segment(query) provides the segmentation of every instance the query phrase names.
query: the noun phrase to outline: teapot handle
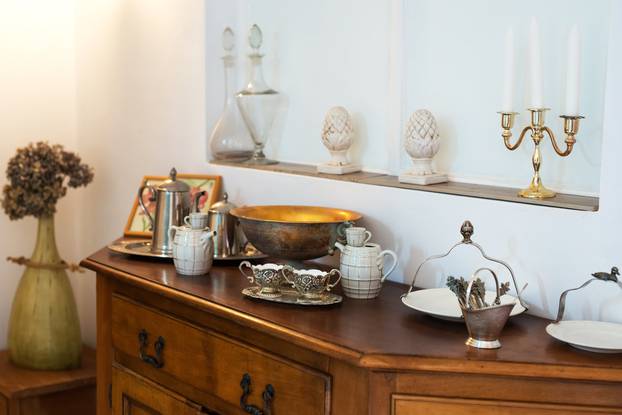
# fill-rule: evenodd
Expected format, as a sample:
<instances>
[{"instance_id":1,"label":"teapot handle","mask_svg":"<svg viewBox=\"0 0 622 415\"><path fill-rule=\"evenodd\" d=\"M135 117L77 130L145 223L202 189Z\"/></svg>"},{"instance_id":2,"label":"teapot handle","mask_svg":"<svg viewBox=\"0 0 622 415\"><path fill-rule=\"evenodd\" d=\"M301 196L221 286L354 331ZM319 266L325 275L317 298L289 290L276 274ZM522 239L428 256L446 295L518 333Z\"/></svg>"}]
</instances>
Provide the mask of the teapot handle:
<instances>
[{"instance_id":1,"label":"teapot handle","mask_svg":"<svg viewBox=\"0 0 622 415\"><path fill-rule=\"evenodd\" d=\"M174 240L174 239L176 232L179 228L180 227L175 226L171 226L168 230L168 237L170 242L172 243Z\"/></svg>"},{"instance_id":2,"label":"teapot handle","mask_svg":"<svg viewBox=\"0 0 622 415\"><path fill-rule=\"evenodd\" d=\"M384 256L390 256L393 260L393 262L386 273L383 274L381 278L381 282L384 282L387 277L393 272L396 267L398 263L398 259L396 253L390 250L383 250L377 257L376 264L381 271L383 267Z\"/></svg>"},{"instance_id":3,"label":"teapot handle","mask_svg":"<svg viewBox=\"0 0 622 415\"><path fill-rule=\"evenodd\" d=\"M145 215L149 219L150 225L150 229L153 230L154 228L154 220L145 205L143 201L143 193L145 189L150 189L152 196L150 197L150 201L155 201L155 190L153 186L146 185L142 185L138 191L138 202Z\"/></svg>"}]
</instances>

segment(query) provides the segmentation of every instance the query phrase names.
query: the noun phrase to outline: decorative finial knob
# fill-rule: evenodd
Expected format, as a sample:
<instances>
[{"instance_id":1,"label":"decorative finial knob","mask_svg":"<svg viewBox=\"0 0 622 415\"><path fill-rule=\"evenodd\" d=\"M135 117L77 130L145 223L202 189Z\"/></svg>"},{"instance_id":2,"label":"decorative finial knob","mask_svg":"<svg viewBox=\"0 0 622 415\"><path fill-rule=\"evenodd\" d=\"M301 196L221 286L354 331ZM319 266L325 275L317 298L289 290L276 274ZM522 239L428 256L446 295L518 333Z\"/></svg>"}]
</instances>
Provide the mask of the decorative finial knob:
<instances>
[{"instance_id":1,"label":"decorative finial knob","mask_svg":"<svg viewBox=\"0 0 622 415\"><path fill-rule=\"evenodd\" d=\"M250 29L248 38L249 44L255 51L257 53L262 44L263 38L262 32L258 25L254 24Z\"/></svg>"},{"instance_id":2,"label":"decorative finial knob","mask_svg":"<svg viewBox=\"0 0 622 415\"><path fill-rule=\"evenodd\" d=\"M463 237L463 243L470 243L472 242L471 237L472 236L474 232L474 228L472 224L469 220L465 220L460 228L460 232Z\"/></svg>"},{"instance_id":3,"label":"decorative finial knob","mask_svg":"<svg viewBox=\"0 0 622 415\"><path fill-rule=\"evenodd\" d=\"M176 181L177 171L174 166L170 171L169 176L171 180L172 181Z\"/></svg>"},{"instance_id":4,"label":"decorative finial knob","mask_svg":"<svg viewBox=\"0 0 622 415\"><path fill-rule=\"evenodd\" d=\"M229 53L234 49L235 43L235 36L233 31L230 27L226 27L223 32L222 37L222 46L225 51Z\"/></svg>"},{"instance_id":5,"label":"decorative finial knob","mask_svg":"<svg viewBox=\"0 0 622 415\"><path fill-rule=\"evenodd\" d=\"M228 193L226 192L224 192L223 197L224 201L227 202L228 200Z\"/></svg>"}]
</instances>

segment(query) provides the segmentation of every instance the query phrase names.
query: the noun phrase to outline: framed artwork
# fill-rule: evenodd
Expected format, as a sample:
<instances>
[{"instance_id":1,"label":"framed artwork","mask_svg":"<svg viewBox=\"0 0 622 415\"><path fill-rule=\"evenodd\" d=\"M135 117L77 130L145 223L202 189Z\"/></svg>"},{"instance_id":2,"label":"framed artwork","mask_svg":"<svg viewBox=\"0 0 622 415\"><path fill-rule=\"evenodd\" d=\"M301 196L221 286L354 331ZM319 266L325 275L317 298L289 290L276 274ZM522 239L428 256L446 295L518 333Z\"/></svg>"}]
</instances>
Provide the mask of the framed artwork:
<instances>
[{"instance_id":1,"label":"framed artwork","mask_svg":"<svg viewBox=\"0 0 622 415\"><path fill-rule=\"evenodd\" d=\"M206 194L199 199L199 210L206 213L212 204L216 202L220 192L221 180L221 176L185 174L178 174L177 179L186 183L191 187L190 194L191 201L194 201L194 195L201 191L206 191ZM151 237L150 222L141 208L138 203L138 197L136 197L124 230L124 236L147 237ZM169 178L166 176L145 176L142 180L141 185L157 186ZM145 189L143 193L143 201L151 215L155 215L155 203L150 200L152 193L149 189Z\"/></svg>"}]
</instances>

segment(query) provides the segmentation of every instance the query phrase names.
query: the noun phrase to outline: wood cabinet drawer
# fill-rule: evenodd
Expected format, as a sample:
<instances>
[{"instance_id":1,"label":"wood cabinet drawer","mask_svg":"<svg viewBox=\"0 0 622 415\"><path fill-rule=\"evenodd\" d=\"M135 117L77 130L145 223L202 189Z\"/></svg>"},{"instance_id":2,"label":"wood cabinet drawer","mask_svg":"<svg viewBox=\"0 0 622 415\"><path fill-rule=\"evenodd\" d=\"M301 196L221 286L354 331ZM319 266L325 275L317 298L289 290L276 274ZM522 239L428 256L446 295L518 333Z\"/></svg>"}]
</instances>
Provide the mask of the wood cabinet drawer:
<instances>
[{"instance_id":1,"label":"wood cabinet drawer","mask_svg":"<svg viewBox=\"0 0 622 415\"><path fill-rule=\"evenodd\" d=\"M118 366L114 366L112 373L112 405L114 414L121 415L154 415L158 414L193 415L204 413L202 407L194 403L188 401L182 397L157 385L138 375L130 371Z\"/></svg>"},{"instance_id":2,"label":"wood cabinet drawer","mask_svg":"<svg viewBox=\"0 0 622 415\"><path fill-rule=\"evenodd\" d=\"M392 395L392 415L460 415L464 414L475 415L574 415L585 414L600 415L622 413L620 409L596 407L584 407L572 405L556 405L503 401L467 399L437 398L408 395Z\"/></svg>"},{"instance_id":3,"label":"wood cabinet drawer","mask_svg":"<svg viewBox=\"0 0 622 415\"><path fill-rule=\"evenodd\" d=\"M248 403L262 408L262 394L270 384L274 390L274 398L272 404L272 415L292 414L303 415L329 414L330 408L331 381L329 376L270 353L249 346L221 335L207 331L118 295L112 297L112 343L115 350L143 361L137 366L146 377L155 370L165 373L169 377L216 397L236 407L240 407L241 382L244 375L249 374L251 382L251 394L248 399ZM176 382L164 385L174 391ZM159 354L154 350L159 341L161 349ZM141 351L140 332L145 344Z\"/></svg>"}]
</instances>

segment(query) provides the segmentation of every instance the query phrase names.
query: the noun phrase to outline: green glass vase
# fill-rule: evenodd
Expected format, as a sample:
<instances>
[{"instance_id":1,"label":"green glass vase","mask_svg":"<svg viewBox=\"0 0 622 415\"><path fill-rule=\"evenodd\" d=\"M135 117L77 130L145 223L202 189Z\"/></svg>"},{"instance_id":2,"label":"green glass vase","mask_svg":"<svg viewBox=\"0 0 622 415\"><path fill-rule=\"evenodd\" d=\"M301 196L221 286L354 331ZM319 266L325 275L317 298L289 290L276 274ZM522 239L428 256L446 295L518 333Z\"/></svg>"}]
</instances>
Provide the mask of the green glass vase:
<instances>
[{"instance_id":1,"label":"green glass vase","mask_svg":"<svg viewBox=\"0 0 622 415\"><path fill-rule=\"evenodd\" d=\"M36 245L30 262L21 278L13 301L9 327L8 344L10 360L16 365L27 368L41 370L65 370L79 367L81 359L81 338L80 327L76 304L71 285L56 245L53 215L39 218Z\"/></svg>"}]
</instances>

